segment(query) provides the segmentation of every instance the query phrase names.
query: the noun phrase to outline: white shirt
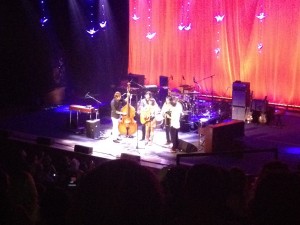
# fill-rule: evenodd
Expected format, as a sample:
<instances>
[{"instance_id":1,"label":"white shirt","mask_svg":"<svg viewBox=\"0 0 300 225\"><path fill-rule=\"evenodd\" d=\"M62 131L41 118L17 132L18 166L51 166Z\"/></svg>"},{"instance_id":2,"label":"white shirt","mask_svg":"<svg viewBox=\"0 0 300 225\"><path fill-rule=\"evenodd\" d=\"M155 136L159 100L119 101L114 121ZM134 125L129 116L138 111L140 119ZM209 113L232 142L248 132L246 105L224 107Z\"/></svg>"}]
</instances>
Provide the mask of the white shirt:
<instances>
[{"instance_id":1,"label":"white shirt","mask_svg":"<svg viewBox=\"0 0 300 225\"><path fill-rule=\"evenodd\" d=\"M180 127L180 120L182 113L183 115L183 110L182 105L178 102L177 101L176 105L171 108L171 121L170 126L176 129L179 129Z\"/></svg>"}]
</instances>

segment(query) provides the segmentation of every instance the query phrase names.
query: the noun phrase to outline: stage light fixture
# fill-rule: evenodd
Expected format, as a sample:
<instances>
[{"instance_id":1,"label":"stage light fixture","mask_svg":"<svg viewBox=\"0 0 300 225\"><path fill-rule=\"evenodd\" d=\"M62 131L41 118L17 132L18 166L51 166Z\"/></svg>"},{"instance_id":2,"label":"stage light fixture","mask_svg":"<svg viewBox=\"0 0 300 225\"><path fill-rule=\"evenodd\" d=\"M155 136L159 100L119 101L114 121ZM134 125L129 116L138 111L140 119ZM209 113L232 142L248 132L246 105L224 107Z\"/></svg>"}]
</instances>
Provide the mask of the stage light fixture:
<instances>
[{"instance_id":1,"label":"stage light fixture","mask_svg":"<svg viewBox=\"0 0 300 225\"><path fill-rule=\"evenodd\" d=\"M96 31L95 26L96 25L98 24L93 23L96 21L95 14L96 16L94 4L96 4L96 1L94 0L90 0L89 3L89 10L88 12L89 18L88 18L90 22L88 23L90 23L87 30L85 31L91 35L91 37L94 37L94 34L98 32L98 28Z\"/></svg>"},{"instance_id":2,"label":"stage light fixture","mask_svg":"<svg viewBox=\"0 0 300 225\"><path fill-rule=\"evenodd\" d=\"M155 37L156 33L156 32L151 33L150 31L146 36L147 38L151 40L152 39Z\"/></svg>"},{"instance_id":3,"label":"stage light fixture","mask_svg":"<svg viewBox=\"0 0 300 225\"><path fill-rule=\"evenodd\" d=\"M91 35L91 37L94 37L92 36L100 30L96 30L93 28L89 30L87 30L85 31Z\"/></svg>"},{"instance_id":4,"label":"stage light fixture","mask_svg":"<svg viewBox=\"0 0 300 225\"><path fill-rule=\"evenodd\" d=\"M261 14L260 12L260 14L256 16L259 20L262 20L266 17L263 11Z\"/></svg>"},{"instance_id":5,"label":"stage light fixture","mask_svg":"<svg viewBox=\"0 0 300 225\"><path fill-rule=\"evenodd\" d=\"M41 0L40 3L40 8L41 12L40 15L41 13L40 23L43 28L48 20L48 18L46 14L46 2L45 0Z\"/></svg>"},{"instance_id":6,"label":"stage light fixture","mask_svg":"<svg viewBox=\"0 0 300 225\"><path fill-rule=\"evenodd\" d=\"M225 17L225 14L223 13L223 9L221 0L219 0L216 2L216 6L214 14L215 15L214 18L216 20L215 29L216 34L215 35L215 45L214 52L216 56L217 60L220 57L221 53L221 41L220 43L221 37L221 33L223 24L222 22Z\"/></svg>"},{"instance_id":7,"label":"stage light fixture","mask_svg":"<svg viewBox=\"0 0 300 225\"><path fill-rule=\"evenodd\" d=\"M260 13L255 17L258 19L258 23L257 27L258 31L258 40L257 49L259 53L261 53L263 48L263 22L266 17L264 6L264 0L261 0L260 5L260 11L259 9Z\"/></svg>"},{"instance_id":8,"label":"stage light fixture","mask_svg":"<svg viewBox=\"0 0 300 225\"><path fill-rule=\"evenodd\" d=\"M148 0L148 32L146 36L149 40L153 39L156 35L156 32L153 32L152 29L152 16L151 18L152 14L152 1Z\"/></svg>"},{"instance_id":9,"label":"stage light fixture","mask_svg":"<svg viewBox=\"0 0 300 225\"><path fill-rule=\"evenodd\" d=\"M132 19L136 21L140 19L140 16L139 18L138 14L137 10L138 11L136 0L134 0L133 7L133 14Z\"/></svg>"},{"instance_id":10,"label":"stage light fixture","mask_svg":"<svg viewBox=\"0 0 300 225\"><path fill-rule=\"evenodd\" d=\"M44 24L49 20L45 17L44 17L40 19L40 22L42 26L46 25Z\"/></svg>"},{"instance_id":11,"label":"stage light fixture","mask_svg":"<svg viewBox=\"0 0 300 225\"><path fill-rule=\"evenodd\" d=\"M178 26L179 31L180 30L183 30L185 26L181 24Z\"/></svg>"},{"instance_id":12,"label":"stage light fixture","mask_svg":"<svg viewBox=\"0 0 300 225\"><path fill-rule=\"evenodd\" d=\"M191 30L190 13L190 1L188 1L185 6L184 2L182 2L181 9L181 21L179 26L178 24L178 30L183 31L187 31Z\"/></svg>"},{"instance_id":13,"label":"stage light fixture","mask_svg":"<svg viewBox=\"0 0 300 225\"><path fill-rule=\"evenodd\" d=\"M99 18L101 22L99 24L100 28L103 29L107 27L107 20L105 12L105 6L104 2L105 4L104 0L100 0L101 7L101 11L99 13L101 16L101 18Z\"/></svg>"},{"instance_id":14,"label":"stage light fixture","mask_svg":"<svg viewBox=\"0 0 300 225\"><path fill-rule=\"evenodd\" d=\"M222 50L219 48L215 48L214 51L217 56L220 52Z\"/></svg>"},{"instance_id":15,"label":"stage light fixture","mask_svg":"<svg viewBox=\"0 0 300 225\"><path fill-rule=\"evenodd\" d=\"M107 21L103 21L99 24L101 28L105 28L106 26Z\"/></svg>"},{"instance_id":16,"label":"stage light fixture","mask_svg":"<svg viewBox=\"0 0 300 225\"><path fill-rule=\"evenodd\" d=\"M138 17L135 13L132 18L132 19L136 21L141 17Z\"/></svg>"},{"instance_id":17,"label":"stage light fixture","mask_svg":"<svg viewBox=\"0 0 300 225\"><path fill-rule=\"evenodd\" d=\"M191 23L189 23L189 25L184 28L187 32L188 31L191 29Z\"/></svg>"},{"instance_id":18,"label":"stage light fixture","mask_svg":"<svg viewBox=\"0 0 300 225\"><path fill-rule=\"evenodd\" d=\"M222 22L224 18L225 15L221 16L222 15L218 15L213 18L215 18L217 22Z\"/></svg>"}]
</instances>

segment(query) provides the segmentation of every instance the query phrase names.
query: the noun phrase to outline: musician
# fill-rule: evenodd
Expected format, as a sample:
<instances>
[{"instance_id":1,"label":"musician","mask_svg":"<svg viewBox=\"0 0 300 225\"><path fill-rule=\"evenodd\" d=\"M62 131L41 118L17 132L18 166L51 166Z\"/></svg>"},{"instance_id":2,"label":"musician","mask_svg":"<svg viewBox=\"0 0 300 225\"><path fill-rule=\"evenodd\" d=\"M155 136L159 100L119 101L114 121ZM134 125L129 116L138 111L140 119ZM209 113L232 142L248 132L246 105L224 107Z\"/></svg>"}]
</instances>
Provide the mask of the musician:
<instances>
[{"instance_id":1,"label":"musician","mask_svg":"<svg viewBox=\"0 0 300 225\"><path fill-rule=\"evenodd\" d=\"M149 102L150 98L152 98L152 93L149 91L148 90L145 94L143 99L141 99L141 100L138 107L138 115L139 113L141 117L142 116L141 113L143 113ZM142 137L140 141L146 140L145 139L145 125L146 124L142 123ZM142 119L143 118L139 119L142 120Z\"/></svg>"},{"instance_id":2,"label":"musician","mask_svg":"<svg viewBox=\"0 0 300 225\"><path fill-rule=\"evenodd\" d=\"M180 119L183 114L183 109L182 105L178 102L178 97L173 97L171 103L172 107L171 112L170 131L171 135L172 147L171 152L175 152L178 150L179 144L178 133L180 126Z\"/></svg>"},{"instance_id":3,"label":"musician","mask_svg":"<svg viewBox=\"0 0 300 225\"><path fill-rule=\"evenodd\" d=\"M151 145L152 145L154 134L154 130L156 126L156 119L155 117L158 112L159 109L156 102L154 98L150 98L152 99L149 99L148 104L145 108L144 110L146 110L146 114L143 114L148 116L146 116L145 131L145 144L150 146Z\"/></svg>"},{"instance_id":4,"label":"musician","mask_svg":"<svg viewBox=\"0 0 300 225\"><path fill-rule=\"evenodd\" d=\"M121 139L120 140L119 136L120 135L118 127L119 123L120 115L124 114L120 111L122 107L122 103L121 99L122 97L121 93L117 91L116 93L115 91L114 97L112 100L110 104L111 106L111 112L112 128L112 132L113 142L118 143L119 143Z\"/></svg>"},{"instance_id":5,"label":"musician","mask_svg":"<svg viewBox=\"0 0 300 225\"><path fill-rule=\"evenodd\" d=\"M171 141L170 132L170 127L171 115L171 111L173 106L171 104L172 98L171 96L167 96L163 105L162 108L161 112L164 119L164 123L166 136L166 145L168 145L172 143Z\"/></svg>"},{"instance_id":6,"label":"musician","mask_svg":"<svg viewBox=\"0 0 300 225\"><path fill-rule=\"evenodd\" d=\"M158 105L156 101L152 96L152 93L148 90L145 94L144 99L141 100L139 107L140 117L142 124L142 139L140 140L145 140L146 137L146 144L147 144L151 145L153 140L154 133L154 129L156 125L155 115L158 113L159 109Z\"/></svg>"}]
</instances>

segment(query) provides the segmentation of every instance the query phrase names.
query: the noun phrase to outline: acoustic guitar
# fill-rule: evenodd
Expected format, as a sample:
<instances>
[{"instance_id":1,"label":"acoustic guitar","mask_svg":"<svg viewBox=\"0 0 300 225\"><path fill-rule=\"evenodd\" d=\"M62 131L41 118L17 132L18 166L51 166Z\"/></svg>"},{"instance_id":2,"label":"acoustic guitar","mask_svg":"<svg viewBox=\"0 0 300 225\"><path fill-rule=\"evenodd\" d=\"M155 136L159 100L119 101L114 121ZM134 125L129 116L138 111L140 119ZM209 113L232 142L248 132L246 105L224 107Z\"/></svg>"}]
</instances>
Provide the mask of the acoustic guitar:
<instances>
[{"instance_id":1,"label":"acoustic guitar","mask_svg":"<svg viewBox=\"0 0 300 225\"><path fill-rule=\"evenodd\" d=\"M250 97L250 106L246 108L245 120L247 124L248 122L248 124L251 123L253 120L253 114L251 109L252 109L253 93L253 92L252 90Z\"/></svg>"},{"instance_id":2,"label":"acoustic guitar","mask_svg":"<svg viewBox=\"0 0 300 225\"><path fill-rule=\"evenodd\" d=\"M152 121L155 117L155 100L151 99L149 99L147 105L141 109L140 116L140 120L141 124L146 124L148 122Z\"/></svg>"},{"instance_id":3,"label":"acoustic guitar","mask_svg":"<svg viewBox=\"0 0 300 225\"><path fill-rule=\"evenodd\" d=\"M258 119L260 124L266 124L267 122L266 112L267 106L267 96L265 96L264 102L264 106L259 117L259 119Z\"/></svg>"}]
</instances>

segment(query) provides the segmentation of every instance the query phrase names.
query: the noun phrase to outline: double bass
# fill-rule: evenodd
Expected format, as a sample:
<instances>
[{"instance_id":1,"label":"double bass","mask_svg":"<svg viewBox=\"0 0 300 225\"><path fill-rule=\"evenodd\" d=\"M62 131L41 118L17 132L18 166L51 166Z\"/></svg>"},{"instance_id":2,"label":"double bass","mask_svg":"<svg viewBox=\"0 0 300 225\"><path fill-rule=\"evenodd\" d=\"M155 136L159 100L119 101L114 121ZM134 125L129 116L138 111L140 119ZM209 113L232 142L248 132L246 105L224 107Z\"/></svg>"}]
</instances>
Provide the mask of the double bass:
<instances>
[{"instance_id":1,"label":"double bass","mask_svg":"<svg viewBox=\"0 0 300 225\"><path fill-rule=\"evenodd\" d=\"M136 132L137 130L137 124L134 118L136 111L135 113L135 109L130 103L130 83L127 83L127 102L125 106L121 109L122 114L122 118L120 122L118 127L120 134L127 135L125 136L130 136Z\"/></svg>"}]
</instances>

